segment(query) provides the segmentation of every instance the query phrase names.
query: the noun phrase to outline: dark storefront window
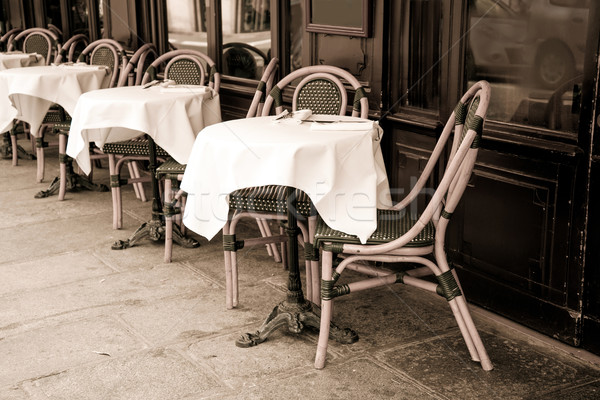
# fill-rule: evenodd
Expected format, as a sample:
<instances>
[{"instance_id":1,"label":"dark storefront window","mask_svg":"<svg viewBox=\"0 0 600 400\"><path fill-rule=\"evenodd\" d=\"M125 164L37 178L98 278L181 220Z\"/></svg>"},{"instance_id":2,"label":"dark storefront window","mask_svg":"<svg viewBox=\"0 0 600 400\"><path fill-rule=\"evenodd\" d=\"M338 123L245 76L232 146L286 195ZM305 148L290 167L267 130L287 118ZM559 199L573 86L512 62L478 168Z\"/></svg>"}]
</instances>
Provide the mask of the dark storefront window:
<instances>
[{"instance_id":1,"label":"dark storefront window","mask_svg":"<svg viewBox=\"0 0 600 400\"><path fill-rule=\"evenodd\" d=\"M468 0L468 37L466 68L468 83L481 79L491 81L493 94L488 114L489 119L562 131L575 134L578 130L584 55L586 50L587 28L590 0Z\"/></svg>"},{"instance_id":2,"label":"dark storefront window","mask_svg":"<svg viewBox=\"0 0 600 400\"><path fill-rule=\"evenodd\" d=\"M397 65L391 65L392 70L400 79L398 90L393 92L392 105L405 108L438 111L440 100L441 34L443 4L441 0L424 1L420 0L402 1L401 12L402 28L400 28L401 44L401 51L394 51L397 55Z\"/></svg>"}]
</instances>

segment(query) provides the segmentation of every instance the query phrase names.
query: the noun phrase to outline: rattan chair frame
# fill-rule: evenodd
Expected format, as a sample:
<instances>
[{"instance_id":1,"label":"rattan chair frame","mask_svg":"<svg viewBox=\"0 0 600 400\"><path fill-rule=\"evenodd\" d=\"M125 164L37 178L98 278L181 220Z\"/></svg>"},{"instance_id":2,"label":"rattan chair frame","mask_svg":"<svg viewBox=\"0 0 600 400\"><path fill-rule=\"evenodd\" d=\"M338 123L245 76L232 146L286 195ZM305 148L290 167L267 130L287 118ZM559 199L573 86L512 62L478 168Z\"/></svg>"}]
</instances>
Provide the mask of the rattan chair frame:
<instances>
[{"instance_id":1,"label":"rattan chair frame","mask_svg":"<svg viewBox=\"0 0 600 400\"><path fill-rule=\"evenodd\" d=\"M314 82L325 82L332 91L337 93L335 108L327 107L328 113L347 115L348 93L345 84L351 87L355 92L355 99L353 103L352 115L357 117L368 118L368 100L361 84L352 74L338 67L322 65L301 68L289 74L276 83L268 92L261 110L257 111L262 116L270 115L273 110L278 114L282 112L284 108L283 93L286 88L293 86L294 82L300 81L294 87L291 103L291 108L293 112L306 105L301 100L303 89ZM236 203L231 198L243 197L253 191L242 190L230 194L230 210L229 217L223 229L223 234L227 241L224 246L227 282L227 308L234 308L239 304L237 283L238 267L235 246L231 247L230 242L242 242L237 239L235 229L237 222L244 217L259 218L264 228L267 220L278 220L285 219L285 214L276 213L265 210L244 210L236 209ZM318 258L314 251L312 241L317 221L316 212L312 211L305 216L307 220L307 227L299 220L303 239L301 243L304 247L306 270L306 277L305 298L318 304L320 287L318 268ZM255 244L263 244L266 238L244 240L244 246ZM283 193L277 187L266 186L267 190L261 190L256 193ZM300 192L299 197L304 204L303 209L311 209L310 200ZM280 236L272 236L273 243L279 243L284 239ZM282 246L282 260L286 262L285 246ZM329 101L333 98L328 96L324 101ZM260 200L260 194L255 199ZM285 199L278 199L281 201L285 203Z\"/></svg>"},{"instance_id":2,"label":"rattan chair frame","mask_svg":"<svg viewBox=\"0 0 600 400\"><path fill-rule=\"evenodd\" d=\"M146 161L150 158L146 140L140 137L139 139L113 144L107 143L103 150L109 154L109 167L111 178L111 188L113 200L113 229L121 229L123 221L121 186L125 184L148 181L150 177L134 177L126 180L121 179L120 171L125 162L132 161ZM144 85L162 76L167 79L171 78L170 73L174 71L179 62L192 62L197 68L198 76L193 79L204 83L218 93L220 86L220 74L217 70L215 62L205 54L194 50L183 49L170 51L156 58L143 73L140 84ZM169 157L166 152L157 146L157 151L160 161L164 161ZM126 148L135 145L137 154L128 153ZM177 81L181 84L188 84L188 81ZM210 71L207 77L206 70Z\"/></svg>"},{"instance_id":3,"label":"rattan chair frame","mask_svg":"<svg viewBox=\"0 0 600 400\"><path fill-rule=\"evenodd\" d=\"M471 317L455 271L450 268L444 248L446 232L449 221L466 188L474 167L490 97L490 85L481 80L471 87L464 95L448 120L422 175L425 179L419 180L405 200L399 203L387 214L388 220L381 224L366 244L360 244L355 237L331 230L320 220L316 235L316 242L322 249L322 271L321 322L315 362L315 367L319 369L325 365L334 298L359 291L401 283L437 293L446 298L473 360L479 362L484 370L491 370L493 366ZM408 207L423 191L424 185L441 156L449 152L443 175L433 195L422 212L408 224L400 226L411 214ZM378 266L382 263L409 263L422 265L422 267L400 272ZM345 270L353 270L369 277L343 284L336 283ZM439 284L420 278L428 275L435 275ZM334 255L338 255L342 261L333 269ZM375 237L383 237L384 232L388 234L385 239L369 242ZM395 213L395 220L389 217Z\"/></svg>"}]
</instances>

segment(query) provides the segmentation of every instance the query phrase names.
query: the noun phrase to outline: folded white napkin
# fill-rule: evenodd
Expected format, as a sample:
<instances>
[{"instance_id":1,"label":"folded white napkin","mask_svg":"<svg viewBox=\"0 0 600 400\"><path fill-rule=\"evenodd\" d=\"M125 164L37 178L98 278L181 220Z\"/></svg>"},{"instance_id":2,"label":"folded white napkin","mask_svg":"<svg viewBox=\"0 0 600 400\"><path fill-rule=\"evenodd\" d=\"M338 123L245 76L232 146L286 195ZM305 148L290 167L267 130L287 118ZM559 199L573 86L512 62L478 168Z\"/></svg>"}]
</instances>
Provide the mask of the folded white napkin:
<instances>
[{"instance_id":1,"label":"folded white napkin","mask_svg":"<svg viewBox=\"0 0 600 400\"><path fill-rule=\"evenodd\" d=\"M373 128L374 121L356 122L350 122L336 121L334 122L329 122L325 123L313 122L310 127L310 130L317 131L355 131L368 130Z\"/></svg>"},{"instance_id":2,"label":"folded white napkin","mask_svg":"<svg viewBox=\"0 0 600 400\"><path fill-rule=\"evenodd\" d=\"M273 122L274 124L280 123L296 125L300 124L312 116L312 111L308 109L300 110L294 111L290 113L285 110L281 114L277 115Z\"/></svg>"},{"instance_id":3,"label":"folded white napkin","mask_svg":"<svg viewBox=\"0 0 600 400\"><path fill-rule=\"evenodd\" d=\"M182 85L170 84L172 85L164 86L160 85L160 91L163 92L175 92L188 91L196 93L206 93L206 91L211 89L205 86L197 85Z\"/></svg>"}]
</instances>

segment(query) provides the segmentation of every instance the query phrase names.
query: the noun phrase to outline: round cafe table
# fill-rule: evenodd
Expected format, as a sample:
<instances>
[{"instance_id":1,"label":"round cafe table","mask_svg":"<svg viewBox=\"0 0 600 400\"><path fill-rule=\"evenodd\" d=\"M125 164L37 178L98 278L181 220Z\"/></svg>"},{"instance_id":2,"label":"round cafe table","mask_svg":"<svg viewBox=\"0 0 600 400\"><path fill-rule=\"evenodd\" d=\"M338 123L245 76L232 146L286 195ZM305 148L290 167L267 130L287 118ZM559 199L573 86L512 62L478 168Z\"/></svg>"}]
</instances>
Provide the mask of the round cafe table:
<instances>
[{"instance_id":1,"label":"round cafe table","mask_svg":"<svg viewBox=\"0 0 600 400\"><path fill-rule=\"evenodd\" d=\"M376 122L350 117L312 115L311 119L301 122L291 119L279 121L273 116L227 121L207 127L198 134L191 152L181 186L188 195L183 221L188 229L210 239L223 227L228 218L229 207L226 195L240 188L275 184L288 187L287 199L292 199L293 187L303 190L310 198L320 216L331 228L355 235L364 243L377 227L377 208L391 207L390 191L380 146L382 131ZM298 333L306 326L319 329L319 314L313 303L305 299L300 278L298 260L297 224L293 200L289 200L286 230L289 261L289 274L286 300L275 306L258 330L241 336L235 343L240 347L247 347L262 343L273 331L286 325L291 332ZM359 339L355 332L331 325L331 336L342 343L350 343Z\"/></svg>"}]
</instances>

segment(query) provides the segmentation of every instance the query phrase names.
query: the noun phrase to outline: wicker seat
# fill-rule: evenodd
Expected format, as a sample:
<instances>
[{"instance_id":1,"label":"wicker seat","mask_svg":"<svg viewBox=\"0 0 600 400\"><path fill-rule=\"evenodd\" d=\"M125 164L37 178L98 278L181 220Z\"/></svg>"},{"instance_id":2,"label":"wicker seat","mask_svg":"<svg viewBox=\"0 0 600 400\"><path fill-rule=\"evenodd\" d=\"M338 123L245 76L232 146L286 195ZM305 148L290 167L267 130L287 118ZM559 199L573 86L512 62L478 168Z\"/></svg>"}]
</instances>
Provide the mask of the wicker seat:
<instances>
[{"instance_id":1,"label":"wicker seat","mask_svg":"<svg viewBox=\"0 0 600 400\"><path fill-rule=\"evenodd\" d=\"M283 95L285 90L289 90L292 98L291 110L309 109L316 114L346 115L348 106L348 93L345 85L349 85L354 92L355 97L352 106L352 116L368 117L368 102L363 88L356 78L346 71L336 67L319 65L306 67L296 70L278 82L270 91L265 100L261 115L269 115L273 108L276 113L282 113L284 104ZM225 261L227 277L227 308L237 307L238 301L237 272L237 262L236 251L239 245L232 246L231 243L242 243L246 245L257 241L253 239L241 241L236 237L235 228L238 220L243 217L260 217L265 226L268 219L281 220L286 218L287 207L284 187L267 186L267 187L238 190L230 194L230 216L223 229ZM317 217L306 194L296 195L298 201L297 208L308 223L307 229L301 220L299 226L303 233L306 270L306 296L309 301L319 302L318 260L312 242ZM274 237L273 240L280 241L280 237ZM264 237L256 242L263 243ZM238 204L243 207L237 209ZM293 90L288 87L295 86Z\"/></svg>"},{"instance_id":2,"label":"wicker seat","mask_svg":"<svg viewBox=\"0 0 600 400\"><path fill-rule=\"evenodd\" d=\"M123 69L123 65L127 63L127 57L125 51L118 41L110 39L100 39L87 45L81 52L78 57L78 62L85 62L91 65L101 65L109 68L110 74L110 80L109 87L116 87ZM70 117L68 116L63 120L53 124L52 131L59 136L60 183L59 190L58 199L63 200L65 195L67 184L67 169L72 161L66 154L66 144L67 138L70 128ZM91 158L98 162L102 159L107 159L106 155L96 151L93 148L89 150L92 152ZM69 45L69 49L85 40L83 37L77 35ZM43 146L38 153L38 168L40 167L39 160L41 159L43 164ZM74 55L76 50L70 51L66 54ZM43 141L43 134L41 138Z\"/></svg>"},{"instance_id":3,"label":"wicker seat","mask_svg":"<svg viewBox=\"0 0 600 400\"><path fill-rule=\"evenodd\" d=\"M170 159L157 168L157 178L165 180L164 197L165 233L165 254L164 258L165 262L171 262L172 256L173 222L173 218L176 217L179 224L181 232L184 233L185 229L181 222L181 217L183 204L177 205L179 201L183 202L185 193L179 190L175 196L172 196L173 188L178 188L178 183L182 178L185 171L185 165L178 164L174 159ZM265 92L271 88L278 65L279 60L273 57L268 64L259 83L252 102L246 117L249 118L260 114L265 97ZM265 236L271 236L270 227L261 220L257 220L261 233ZM267 250L270 256L273 256L277 262L281 261L277 248L273 245L267 245Z\"/></svg>"},{"instance_id":4,"label":"wicker seat","mask_svg":"<svg viewBox=\"0 0 600 400\"><path fill-rule=\"evenodd\" d=\"M481 363L483 370L491 370L493 367L470 315L455 272L449 266L444 247L445 235L449 221L467 186L475 163L490 96L490 88L488 82L482 81L472 86L462 98L449 119L421 175L407 196L391 210L378 211L378 228L365 245L360 243L355 237L329 228L324 222L320 221L316 229L315 242L322 250L321 324L315 362L315 368L324 368L329 337L334 299L354 292L381 287L387 292L391 284L402 283L434 292L446 298L455 317L472 359ZM430 179L431 174L444 155L448 155L444 173L432 196L420 213L414 214L407 210L418 209L420 195L430 194L432 190L425 190L425 185ZM345 270L352 270L367 276L367 278L349 278L350 282L337 283ZM403 269L381 267L386 263L421 265L421 268ZM421 278L433 274L438 283ZM340 261L334 271L334 258L337 254Z\"/></svg>"},{"instance_id":5,"label":"wicker seat","mask_svg":"<svg viewBox=\"0 0 600 400\"><path fill-rule=\"evenodd\" d=\"M204 85L205 84L218 93L220 85L220 75L217 71L215 62L204 54L194 50L174 50L161 55L152 62L145 71L139 84L145 84L162 76L162 78L172 80L178 84ZM137 139L115 143L106 143L103 147L103 152L109 155L109 165L111 177L111 190L113 194L113 229L120 229L122 225L122 214L121 185L126 184L140 182L137 178L125 180L120 178L120 169L125 161L149 161L149 154L148 141L137 137ZM157 146L157 156L164 161L169 155Z\"/></svg>"}]
</instances>

